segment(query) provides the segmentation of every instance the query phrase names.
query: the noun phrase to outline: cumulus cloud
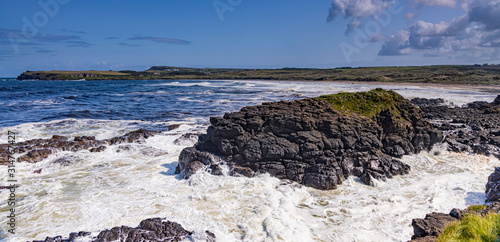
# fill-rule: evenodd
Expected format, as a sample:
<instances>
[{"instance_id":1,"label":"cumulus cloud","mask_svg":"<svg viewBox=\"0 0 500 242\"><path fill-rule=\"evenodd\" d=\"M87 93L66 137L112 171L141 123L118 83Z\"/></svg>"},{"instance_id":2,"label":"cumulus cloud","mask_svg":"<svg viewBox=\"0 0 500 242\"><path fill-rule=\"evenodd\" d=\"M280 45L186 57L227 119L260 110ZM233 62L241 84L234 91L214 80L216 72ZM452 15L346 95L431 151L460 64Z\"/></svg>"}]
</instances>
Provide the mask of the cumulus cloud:
<instances>
[{"instance_id":1,"label":"cumulus cloud","mask_svg":"<svg viewBox=\"0 0 500 242\"><path fill-rule=\"evenodd\" d=\"M453 19L450 23L442 22L435 24L423 21L418 21L414 24L409 27L410 31L413 35L420 36L430 37L447 36L452 36L456 35L464 30L469 24L468 17L465 15L460 17Z\"/></svg>"},{"instance_id":2,"label":"cumulus cloud","mask_svg":"<svg viewBox=\"0 0 500 242\"><path fill-rule=\"evenodd\" d=\"M500 47L500 0L488 1L483 0L481 1L469 1L464 7L466 14L456 18L448 22L433 23L424 21L418 21L408 26L408 30L401 30L386 40L379 52L380 56L389 55L404 55L414 53L423 53L423 55L429 57L444 56L456 58L488 58L498 52L494 47ZM460 1L435 1L444 6L445 2L451 7L451 2L457 3ZM432 5L425 0L412 0L425 5Z\"/></svg>"},{"instance_id":3,"label":"cumulus cloud","mask_svg":"<svg viewBox=\"0 0 500 242\"><path fill-rule=\"evenodd\" d=\"M410 35L409 31L402 30L393 35L383 44L381 49L379 53L379 55L384 56L388 56L401 55L408 54L409 39Z\"/></svg>"},{"instance_id":4,"label":"cumulus cloud","mask_svg":"<svg viewBox=\"0 0 500 242\"><path fill-rule=\"evenodd\" d=\"M369 35L368 41L371 42L382 42L386 40L387 40L388 37L386 35L381 32L378 32L374 34L370 36Z\"/></svg>"},{"instance_id":5,"label":"cumulus cloud","mask_svg":"<svg viewBox=\"0 0 500 242\"><path fill-rule=\"evenodd\" d=\"M468 14L471 21L484 25L485 30L493 30L500 29L500 1L498 0L496 1L490 1L486 2L482 1L477 1L473 3L469 6L469 10Z\"/></svg>"},{"instance_id":6,"label":"cumulus cloud","mask_svg":"<svg viewBox=\"0 0 500 242\"><path fill-rule=\"evenodd\" d=\"M396 2L392 0L333 0L331 5L327 19L328 22L334 21L338 17L351 18L351 22L347 25L348 29L347 32L352 30L361 26L364 18L371 17L375 17L381 14L386 10L392 7Z\"/></svg>"}]
</instances>

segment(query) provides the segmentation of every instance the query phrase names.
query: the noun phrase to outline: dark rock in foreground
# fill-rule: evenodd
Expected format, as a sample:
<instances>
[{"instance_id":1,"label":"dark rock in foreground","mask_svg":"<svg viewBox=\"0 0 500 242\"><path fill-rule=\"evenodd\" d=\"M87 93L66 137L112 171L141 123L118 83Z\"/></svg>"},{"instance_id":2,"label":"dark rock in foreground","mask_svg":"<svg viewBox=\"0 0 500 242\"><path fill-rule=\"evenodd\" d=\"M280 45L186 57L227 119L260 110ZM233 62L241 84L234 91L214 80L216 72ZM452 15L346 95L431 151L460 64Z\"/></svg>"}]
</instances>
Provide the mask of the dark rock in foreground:
<instances>
[{"instance_id":1,"label":"dark rock in foreground","mask_svg":"<svg viewBox=\"0 0 500 242\"><path fill-rule=\"evenodd\" d=\"M184 229L181 225L174 222L164 221L160 218L154 218L141 221L139 226L137 228L133 228L125 226L117 227L107 230L101 231L97 237L90 240L96 242L127 241L139 241L137 242L146 241L170 242L179 241L189 238L194 233ZM36 241L32 242L72 242L82 238L91 236L89 232L81 232L77 233L71 233L69 237L64 239L60 236L52 237L48 237L44 240ZM205 233L205 241L214 242L216 238L214 234L207 230Z\"/></svg>"},{"instance_id":2,"label":"dark rock in foreground","mask_svg":"<svg viewBox=\"0 0 500 242\"><path fill-rule=\"evenodd\" d=\"M439 213L433 213L425 215L427 216L423 219L413 219L412 224L414 230L414 234L412 237L412 241L436 241L439 235L444 231L445 227L454 222L458 221L458 219L454 217L449 214Z\"/></svg>"},{"instance_id":3,"label":"dark rock in foreground","mask_svg":"<svg viewBox=\"0 0 500 242\"><path fill-rule=\"evenodd\" d=\"M424 118L433 121L435 127L443 131L445 135L445 141L449 146L450 150L456 152L468 152L486 155L491 155L500 158L500 94L492 103L482 102L472 102L463 107L453 107L447 106L438 99L413 99L412 102L419 106L424 112Z\"/></svg>"},{"instance_id":4,"label":"dark rock in foreground","mask_svg":"<svg viewBox=\"0 0 500 242\"><path fill-rule=\"evenodd\" d=\"M486 202L490 202L499 201L500 199L500 167L496 167L494 173L491 174L488 178L488 182L486 185Z\"/></svg>"},{"instance_id":5,"label":"dark rock in foreground","mask_svg":"<svg viewBox=\"0 0 500 242\"><path fill-rule=\"evenodd\" d=\"M46 158L51 154L62 151L73 151L88 150L91 152L101 152L105 150L107 145L112 145L124 143L142 142L144 140L161 132L155 131L141 129L127 133L122 136L112 138L103 140L97 140L92 136L87 136L75 137L74 140L69 140L67 137L55 135L50 139L35 139L16 143L12 145L16 154L23 154L17 158L17 162L25 162L34 163L39 162ZM5 164L7 161L7 144L2 144L0 147L0 164Z\"/></svg>"},{"instance_id":6,"label":"dark rock in foreground","mask_svg":"<svg viewBox=\"0 0 500 242\"><path fill-rule=\"evenodd\" d=\"M470 210L452 209L449 214L439 213L433 213L427 214L424 219L413 219L412 224L414 231L411 242L422 241L427 241L432 242L437 241L438 237L442 234L445 228L452 223L460 221L465 214L476 214L484 216L490 213L498 213L500 210L500 202L495 202L488 206L484 206L486 208L475 211Z\"/></svg>"},{"instance_id":7,"label":"dark rock in foreground","mask_svg":"<svg viewBox=\"0 0 500 242\"><path fill-rule=\"evenodd\" d=\"M500 195L499 191L500 179L500 167L496 167L494 172L489 176L487 185L486 186L486 194L487 198L486 202L493 202L490 206L485 206L481 209L474 211L466 209L464 210L454 208L449 214L439 213L435 213L427 214L424 219L413 219L412 224L414 230L414 234L411 241L427 241L432 242L437 240L439 236L449 224L461 220L464 215L469 214L476 214L484 216L490 213L496 213L500 212Z\"/></svg>"},{"instance_id":8,"label":"dark rock in foreground","mask_svg":"<svg viewBox=\"0 0 500 242\"><path fill-rule=\"evenodd\" d=\"M350 175L359 176L364 183L373 185L373 178L381 180L397 175L405 174L410 170L409 166L394 158L428 149L441 140L441 133L433 128L431 124L423 119L421 110L395 92L377 89L365 93L341 94L311 99L304 99L291 102L285 101L245 107L238 112L225 114L223 118L210 118L211 125L205 135L201 135L197 144L193 147L184 149L179 158L179 164L176 171L187 178L203 167L211 167L212 171L224 162L232 168L231 174L238 174L251 177L256 173L268 173L277 178L291 180L304 185L320 189L333 189Z\"/></svg>"}]
</instances>

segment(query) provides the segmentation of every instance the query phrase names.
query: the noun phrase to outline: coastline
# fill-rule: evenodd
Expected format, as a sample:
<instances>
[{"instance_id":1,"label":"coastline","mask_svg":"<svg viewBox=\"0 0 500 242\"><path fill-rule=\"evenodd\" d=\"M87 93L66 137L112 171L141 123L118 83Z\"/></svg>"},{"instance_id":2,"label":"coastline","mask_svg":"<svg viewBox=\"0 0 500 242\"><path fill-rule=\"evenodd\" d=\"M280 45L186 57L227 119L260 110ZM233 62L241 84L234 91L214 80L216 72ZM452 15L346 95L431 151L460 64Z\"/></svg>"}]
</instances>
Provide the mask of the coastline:
<instances>
[{"instance_id":1,"label":"coastline","mask_svg":"<svg viewBox=\"0 0 500 242\"><path fill-rule=\"evenodd\" d=\"M325 81L356 82L363 83L367 82L396 83L424 83L447 84L500 85L500 65L489 65L485 66L473 65L454 66L449 66L372 67L359 67L353 68L349 67L324 69L306 68L257 69L215 68L195 68L160 66L155 66L143 71L101 71L91 70L69 71L54 70L50 71L26 71L18 76L17 80L257 80L280 81Z\"/></svg>"},{"instance_id":2,"label":"coastline","mask_svg":"<svg viewBox=\"0 0 500 242\"><path fill-rule=\"evenodd\" d=\"M19 226L20 233L37 239L43 236L66 235L74 231L96 231L121 225L136 226L144 218L165 217L180 224L190 231L208 229L225 241L236 241L236 237L242 230L239 226L257 226L270 217L272 213L284 213L284 217L273 218L274 224L283 224L283 227L273 227L273 232L289 239L289 231L304 232L305 237L326 239L348 229L347 224L354 224L354 230L358 236L370 235L376 238L410 238L412 228L408 226L412 218L424 217L425 213L436 211L447 211L454 207L465 208L465 201L471 198L445 186L447 179L460 180L453 186L463 188L466 192L482 193L485 181L470 181L477 176L470 172L449 174L448 168L455 166L466 169L472 163L478 163L479 167L470 170L480 169L483 180L487 177L490 167L497 165L498 161L474 156L465 156L458 154L439 151L444 155L424 154L418 156L404 157L403 161L416 168L407 176L396 176L376 188L363 185L351 176L334 192L322 192L304 187L298 188L266 175L250 179L230 176L217 177L203 173L197 174L189 180L180 180L173 174L181 146L193 144L189 134L198 132L194 126L183 125L177 130L172 129L149 139L145 144L134 143L110 146L103 152L55 153L38 163L20 163L23 169L18 172L27 179L41 182L54 191L61 191L75 182L88 185L80 188L72 188L84 197L95 197L100 211L105 210L108 217L118 217L126 211L129 217L118 220L97 220L93 218L95 211L86 209L84 203L69 199L49 205L68 208L60 210L69 216L75 211L83 211L84 221L75 215L75 221L82 224L82 229L66 222L53 220L51 229L35 219L26 219L35 232L26 231L27 225ZM286 90L288 97L297 98L296 92L309 94L319 90L328 92L333 85L321 84L308 86L306 82L289 85L284 82L269 81L265 83L253 82L251 86L238 81L225 83L215 82L198 85L203 81L194 81L180 87L188 89L186 95L191 95L196 90L205 95L202 100L212 100L213 96L206 96L210 85L218 96L222 85L232 96L218 97L221 102L206 102L199 108L206 110L216 106L225 111L232 110L232 106L220 106L228 99L241 104L259 103L250 97L266 100L274 100L274 96L283 96L282 90ZM66 120L49 124L49 133L82 136L102 135L105 130L114 130L125 126L123 121L116 124L106 124L83 120L77 122ZM123 100L130 100L134 97L144 96L146 101L155 96L157 103L162 102L162 110L175 110L176 106L160 97L172 97L165 89L155 92L161 88L148 86L146 81L141 81L142 85L134 85L134 90L124 90ZM39 83L56 88L62 84L72 86L98 85L95 90L103 88L115 89L113 82L93 83L78 82L54 83ZM322 224L322 219L314 216L325 213L336 221L353 221L342 226L329 223L310 232L310 226ZM367 221L378 223L379 219L385 222L373 228L363 228L363 224L367 219L361 205L374 210L377 216ZM32 140L37 133L47 133L45 122L38 125L23 126L24 133L29 130ZM113 185L103 184L98 180L90 182L72 174L87 174L91 177L102 177L113 181ZM245 229L245 234L257 240L264 237L262 231ZM450 160L450 164L439 170L431 164L443 159ZM68 97L68 104L81 97L64 92L56 96ZM430 204L422 202L430 197L439 202L451 196L453 201ZM245 206L257 208L267 212L258 214L245 212ZM186 100L180 107L190 107L201 100ZM438 194L430 192L412 193L424 190L423 187L439 190ZM265 96L269 88L281 90L272 96ZM39 203L32 197L27 197L26 206ZM96 140L109 139L119 136L108 133L109 137L96 137ZM115 201L118 196L124 196L130 203ZM19 191L34 189L28 184L23 184ZM430 164L420 164L418 159L430 159ZM431 185L422 180L438 181L439 186ZM481 189L470 188L471 182L478 183ZM116 185L125 183L131 183L131 189ZM399 196L406 193L414 195L411 199ZM108 109L109 102L102 100L104 110ZM357 90L339 84L340 89ZM241 88L250 96L242 98ZM133 204L149 204L144 209ZM412 204L411 210L404 206L408 201ZM104 192L110 195L104 197L95 196ZM401 210L386 211L388 206ZM40 213L54 208L45 206ZM225 207L228 213L220 212L220 207ZM354 239L346 235L340 238L347 240ZM256 221L249 224L242 222L241 217L246 221ZM52 194L41 199L54 199ZM336 208L345 208L347 215ZM99 131L88 130L90 125ZM394 226L404 230L393 231ZM372 201L371 196L377 196L377 200ZM305 209L305 204L315 210ZM193 207L198 207L203 209L188 210ZM239 216L233 216L233 211L237 211ZM130 195L136 191L139 197ZM356 237L364 241L368 237ZM83 143L95 142L84 139ZM374 85L382 85L385 83L370 83ZM289 220L289 215L298 218ZM54 185L51 177L58 181ZM392 189L394 185L403 188ZM339 191L346 196L338 196ZM177 194L173 198L167 194ZM286 201L284 205L276 201ZM114 210L118 205L122 210ZM67 106L61 103L52 105ZM164 204L177 204L171 207ZM89 100L81 95L83 101ZM478 158L482 162L473 162ZM406 214L403 219L399 214ZM343 203L355 204L347 206ZM37 84L33 82L26 86ZM256 200L256 195L262 199ZM464 179L458 177L472 177Z\"/></svg>"},{"instance_id":3,"label":"coastline","mask_svg":"<svg viewBox=\"0 0 500 242\"><path fill-rule=\"evenodd\" d=\"M338 83L342 84L365 85L373 86L384 85L405 86L428 87L448 88L461 89L481 89L485 88L497 90L500 92L500 84L488 85L490 84L474 84L436 83L414 82L386 82L378 81L374 82L364 81L353 81L345 80L341 81L327 80L276 80L254 79L238 79L237 81L245 81L282 82L300 82L323 83ZM223 79L218 81L224 81ZM195 80L200 80L198 79L192 79ZM211 79L207 81L214 80Z\"/></svg>"}]
</instances>

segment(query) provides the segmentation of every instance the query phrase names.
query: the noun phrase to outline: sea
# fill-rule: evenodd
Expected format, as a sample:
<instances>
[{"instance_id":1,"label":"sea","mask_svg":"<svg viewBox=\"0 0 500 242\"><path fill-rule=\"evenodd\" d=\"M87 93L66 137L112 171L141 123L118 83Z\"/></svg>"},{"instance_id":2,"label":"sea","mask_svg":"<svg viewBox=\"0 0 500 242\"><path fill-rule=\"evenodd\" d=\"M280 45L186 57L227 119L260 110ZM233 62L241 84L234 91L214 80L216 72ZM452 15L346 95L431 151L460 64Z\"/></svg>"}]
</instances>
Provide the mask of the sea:
<instances>
[{"instance_id":1,"label":"sea","mask_svg":"<svg viewBox=\"0 0 500 242\"><path fill-rule=\"evenodd\" d=\"M204 241L205 229L213 232L220 241L408 241L413 233L412 219L425 217L430 212L448 212L453 208L465 208L469 205L484 204L486 179L500 163L498 159L475 154L446 152L446 145L438 144L431 151L402 157L403 161L411 166L411 172L368 187L355 177L350 177L335 190L323 191L280 180L264 174L252 178L211 175L205 172L199 172L188 179L181 179L175 172L180 151L195 144L197 135L206 132L210 117L220 117L227 112L235 112L246 106L283 100L292 100L342 92L366 91L379 87L396 91L405 97L443 98L451 105L461 105L473 101L493 101L499 91L487 88L468 88L439 86L325 82L210 80L134 80L112 81L22 81L0 78L0 144L8 143L8 132L16 133L16 142L62 135L71 138L77 136L95 136L97 140L115 137L141 128L163 131L159 135L149 138L143 143L113 145L98 154L87 151L54 153L39 163L17 163L15 175L20 186L16 189L15 220L15 234L9 233L10 207L6 205L11 193L5 189L0 191L0 240L5 241L22 241L43 240L48 236L68 236L70 232L89 231L94 237L101 230L123 225L136 227L141 220L158 217L177 222L194 233L187 241ZM0 166L0 185L7 185L7 166ZM72 162L66 163L54 162L61 158ZM33 173L41 168L41 173ZM89 241L89 237L80 241Z\"/></svg>"}]
</instances>

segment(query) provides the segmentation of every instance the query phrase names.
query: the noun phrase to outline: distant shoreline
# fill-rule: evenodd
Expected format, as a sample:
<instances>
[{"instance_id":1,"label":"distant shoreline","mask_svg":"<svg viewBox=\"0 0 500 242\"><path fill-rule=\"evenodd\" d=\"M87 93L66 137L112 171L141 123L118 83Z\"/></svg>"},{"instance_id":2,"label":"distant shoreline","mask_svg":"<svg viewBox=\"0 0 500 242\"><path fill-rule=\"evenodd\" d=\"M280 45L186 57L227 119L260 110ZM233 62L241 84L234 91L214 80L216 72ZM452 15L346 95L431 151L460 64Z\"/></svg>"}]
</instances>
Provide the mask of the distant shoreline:
<instances>
[{"instance_id":1,"label":"distant shoreline","mask_svg":"<svg viewBox=\"0 0 500 242\"><path fill-rule=\"evenodd\" d=\"M16 80L252 80L275 81L322 81L368 83L416 83L452 85L482 85L491 86L500 85L500 65L463 65L459 66L379 67L372 67L352 68L348 67L331 69L297 68L269 69L241 69L219 68L193 68L156 66L144 71L93 71L27 71L18 76Z\"/></svg>"}]
</instances>

